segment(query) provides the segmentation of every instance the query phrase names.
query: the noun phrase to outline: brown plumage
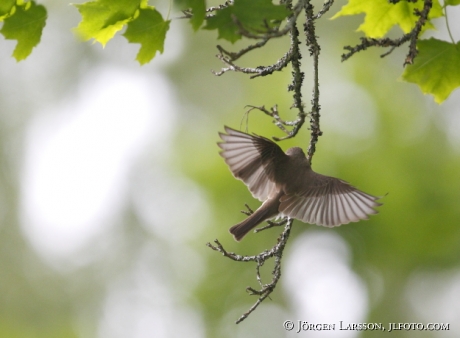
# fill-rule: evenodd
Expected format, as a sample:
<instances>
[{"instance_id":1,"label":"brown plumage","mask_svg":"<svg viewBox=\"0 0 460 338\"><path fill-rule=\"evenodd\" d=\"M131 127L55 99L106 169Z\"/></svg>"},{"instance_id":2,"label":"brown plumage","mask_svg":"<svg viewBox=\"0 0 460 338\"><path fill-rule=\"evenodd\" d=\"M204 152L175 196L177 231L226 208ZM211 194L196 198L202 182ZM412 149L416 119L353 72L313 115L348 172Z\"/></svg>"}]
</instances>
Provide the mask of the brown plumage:
<instances>
[{"instance_id":1,"label":"brown plumage","mask_svg":"<svg viewBox=\"0 0 460 338\"><path fill-rule=\"evenodd\" d=\"M230 232L238 242L253 228L262 222L279 215L297 219L308 223L331 227L367 219L368 215L378 213L374 208L382 204L377 202L379 198L360 191L343 180L319 174L312 170L309 162L301 148L296 147L288 149L286 153L274 142L264 137L256 135L250 135L225 126L226 133L218 133L224 142L217 143L222 150L220 154L225 160L234 176L243 181L247 185L253 196L264 203L251 215L246 219L230 228Z\"/></svg>"}]
</instances>

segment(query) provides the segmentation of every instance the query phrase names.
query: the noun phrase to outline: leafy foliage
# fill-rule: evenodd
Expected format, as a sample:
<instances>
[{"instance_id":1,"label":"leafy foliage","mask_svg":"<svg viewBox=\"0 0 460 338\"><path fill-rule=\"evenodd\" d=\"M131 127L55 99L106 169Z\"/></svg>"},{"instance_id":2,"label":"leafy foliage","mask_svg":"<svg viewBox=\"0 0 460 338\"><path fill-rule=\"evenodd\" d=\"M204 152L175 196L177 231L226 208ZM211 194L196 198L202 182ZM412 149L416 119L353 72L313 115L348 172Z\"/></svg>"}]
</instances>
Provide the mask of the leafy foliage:
<instances>
[{"instance_id":1,"label":"leafy foliage","mask_svg":"<svg viewBox=\"0 0 460 338\"><path fill-rule=\"evenodd\" d=\"M17 61L21 61L29 56L35 46L40 42L42 31L46 24L47 12L44 6L38 5L33 1L25 3L13 5L10 1L6 1L0 5L0 14L2 19L4 19L4 25L0 31L6 39L17 40L17 45L13 52L13 56Z\"/></svg>"},{"instance_id":2,"label":"leafy foliage","mask_svg":"<svg viewBox=\"0 0 460 338\"><path fill-rule=\"evenodd\" d=\"M460 86L460 43L454 44L432 38L431 39L419 41L417 46L420 52L413 65L408 66L405 70L402 76L405 81L417 84L426 95L428 93L434 95L436 103L442 103L450 94L454 89Z\"/></svg>"},{"instance_id":3,"label":"leafy foliage","mask_svg":"<svg viewBox=\"0 0 460 338\"><path fill-rule=\"evenodd\" d=\"M130 43L140 43L141 47L136 59L140 62L141 65L151 61L155 55L157 51L163 52L164 43L167 31L169 28L169 21L165 21L157 10L153 7L148 5L148 0L123 0L119 1L105 0L98 0L80 5L76 5L82 16L82 21L75 30L78 35L84 40L94 39L104 46L119 31L127 24L128 28L124 35Z\"/></svg>"},{"instance_id":4,"label":"leafy foliage","mask_svg":"<svg viewBox=\"0 0 460 338\"><path fill-rule=\"evenodd\" d=\"M407 67L402 76L403 80L417 84L424 93L433 95L437 103L442 103L454 89L460 86L459 74L460 58L460 51L459 44L434 39L424 40L418 39L416 55L414 64ZM368 38L375 39L382 38L397 24L405 34L409 33L418 19L418 14L424 5L424 1L411 2L403 1L393 4L385 0L368 1L364 0L350 0L332 19L342 16L365 13L364 22L359 26L358 31L362 31ZM438 0L433 0L428 19L433 19L443 16L443 9ZM434 28L432 22L427 20L421 31ZM445 0L445 6L460 4L460 0ZM385 46L385 40L383 40L381 46Z\"/></svg>"},{"instance_id":5,"label":"leafy foliage","mask_svg":"<svg viewBox=\"0 0 460 338\"><path fill-rule=\"evenodd\" d=\"M163 53L164 44L166 33L169 28L169 21L164 21L160 13L152 8L143 8L145 9L140 9L139 14L136 19L128 23L128 27L126 31L123 35L132 43L140 43L141 47L136 58L141 65L150 61L155 55L157 51Z\"/></svg>"},{"instance_id":6,"label":"leafy foliage","mask_svg":"<svg viewBox=\"0 0 460 338\"><path fill-rule=\"evenodd\" d=\"M158 52L163 52L166 35L170 25L170 20L166 19L152 6L148 6L148 0L97 0L75 5L83 18L74 31L85 41L93 39L104 46L120 31L127 27L123 36L131 43L139 43L140 47L136 60L142 65L151 61ZM219 38L233 43L242 38L245 32L259 35L264 34L284 20L290 13L284 5L275 5L272 0L236 0L211 9L206 12L206 0L174 0L175 5L184 10L194 30L198 30L205 21L204 30L217 30ZM458 64L458 44L433 40L418 40L418 55L415 59L415 64L405 69L402 79L418 84L423 92L433 94L436 102L441 103L460 84L453 75ZM398 26L406 34L412 30L418 19L420 11L424 5L424 1L400 1L394 4L386 0L349 0L333 18L364 13L364 22L357 28L372 40L384 37L393 27ZM18 61L27 58L40 41L47 17L47 11L43 5L38 5L35 1L13 0L1 0L0 5L0 21L4 21L0 32L7 39L18 40L12 56ZM443 8L438 0L434 0L427 19L421 31L434 28L433 23L429 20L443 16ZM460 5L460 0L446 0L443 5L448 6ZM415 58L415 39L412 44ZM442 48L441 52L436 52L437 47Z\"/></svg>"},{"instance_id":7,"label":"leafy foliage","mask_svg":"<svg viewBox=\"0 0 460 338\"><path fill-rule=\"evenodd\" d=\"M395 4L390 3L388 0L376 0L372 1L362 0L349 0L348 4L342 7L340 11L333 16L333 19L343 16L365 13L365 22L358 27L358 31L364 32L366 36L373 38L380 38L386 35L393 26L397 25L402 29L404 33L408 33L412 28L417 20L417 16L414 14L414 10L421 10L423 3L421 1L414 3L406 1L401 1ZM431 19L443 16L441 5L438 0L433 0L433 6L428 17ZM431 22L427 22L424 28L434 28Z\"/></svg>"},{"instance_id":8,"label":"leafy foliage","mask_svg":"<svg viewBox=\"0 0 460 338\"><path fill-rule=\"evenodd\" d=\"M0 20L3 20L13 9L14 11L15 0L3 0L5 1L0 2Z\"/></svg>"},{"instance_id":9,"label":"leafy foliage","mask_svg":"<svg viewBox=\"0 0 460 338\"><path fill-rule=\"evenodd\" d=\"M140 5L140 0L124 0L120 1L104 0L96 0L98 1L89 2L79 5L75 5L82 16L82 20L75 30L75 32L85 41L93 38L104 46L107 42L133 18Z\"/></svg>"}]
</instances>

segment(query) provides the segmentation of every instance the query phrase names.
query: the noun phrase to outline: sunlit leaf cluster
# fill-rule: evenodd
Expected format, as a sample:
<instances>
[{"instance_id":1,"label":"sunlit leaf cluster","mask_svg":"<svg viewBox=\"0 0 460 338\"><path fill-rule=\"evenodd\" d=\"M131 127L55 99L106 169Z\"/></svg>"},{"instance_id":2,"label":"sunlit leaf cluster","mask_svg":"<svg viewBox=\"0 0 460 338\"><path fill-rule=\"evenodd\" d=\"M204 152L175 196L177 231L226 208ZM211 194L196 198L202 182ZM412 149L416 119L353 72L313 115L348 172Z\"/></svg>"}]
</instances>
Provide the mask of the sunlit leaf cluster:
<instances>
[{"instance_id":1,"label":"sunlit leaf cluster","mask_svg":"<svg viewBox=\"0 0 460 338\"><path fill-rule=\"evenodd\" d=\"M418 54L413 65L407 65L402 77L405 81L417 84L423 93L433 95L436 102L441 103L449 96L451 92L460 86L458 71L460 67L460 51L458 43L454 41L444 41L433 38L427 40L419 39L417 43ZM402 1L393 4L386 0L367 1L363 0L351 0L332 18L365 13L364 22L357 28L369 38L381 38L388 34L393 27L398 26L405 33L410 32L418 19L417 12L421 10L425 2L421 1L414 2ZM442 17L447 6L460 5L460 0L444 1L444 8L438 0L433 0L431 9L428 18L433 19ZM422 31L436 28L431 21L427 21Z\"/></svg>"},{"instance_id":2,"label":"sunlit leaf cluster","mask_svg":"<svg viewBox=\"0 0 460 338\"><path fill-rule=\"evenodd\" d=\"M148 6L148 0L97 0L74 5L81 15L81 21L73 31L84 41L92 40L104 46L120 32L124 29L123 36L131 43L141 44L136 60L142 65L151 61L158 52L163 53L165 40L170 26L169 13L161 13L153 6ZM219 6L207 8L205 0L177 0L169 5L184 11L183 19L187 19L195 31L199 29L216 30L219 38L233 43L242 38L242 31L257 34L263 34L284 21L290 13L283 4L274 4L272 0L237 0L226 2ZM433 95L437 103L442 103L459 84L454 75L459 67L459 50L455 41L441 41L432 38L428 40L419 39L417 46L418 55L413 65L408 65L401 79L417 84L425 94ZM349 0L332 18L364 14L363 22L357 29L368 38L377 39L385 37L394 27L398 27L406 34L412 30L426 1L397 1L377 0L373 1L359 0ZM40 41L47 17L47 9L35 1L13 0L5 0L0 3L0 21L4 21L0 32L5 38L18 41L12 55L18 62L27 58ZM429 1L431 8L427 20L422 28L421 32L436 28L431 20L443 16L448 7L460 4L459 0L447 0L443 7L438 0Z\"/></svg>"},{"instance_id":3,"label":"sunlit leaf cluster","mask_svg":"<svg viewBox=\"0 0 460 338\"><path fill-rule=\"evenodd\" d=\"M82 39L86 41L92 39L98 42L103 46L114 37L117 32L127 26L127 31L123 34L130 43L139 43L141 46L136 59L143 65L153 59L157 51L163 52L165 37L169 27L170 20L164 20L161 14L152 6L148 6L148 0L123 0L119 1L105 0L99 0L97 1L89 2L76 6L82 16L82 20L75 31Z\"/></svg>"},{"instance_id":4,"label":"sunlit leaf cluster","mask_svg":"<svg viewBox=\"0 0 460 338\"><path fill-rule=\"evenodd\" d=\"M140 43L140 48L136 58L141 65L150 62L158 52L163 53L166 36L170 23L155 7L148 5L148 0L97 0L75 5L82 17L81 22L74 30L77 35L85 41L92 39L104 46L120 31L126 27L126 32L122 35L131 43ZM236 0L206 13L206 0L178 0L174 3L182 10L187 10L189 20L194 30L200 29L217 30L219 38L234 42L242 38L241 30L258 33L273 27L274 23L279 23L288 16L289 12L283 5L276 5L270 0ZM407 67L402 79L418 84L424 93L433 95L438 103L443 102L459 85L449 68L458 69L460 65L458 61L460 52L455 41L448 42L432 39L419 42L417 46L420 53L414 64ZM424 1L415 2L403 1L392 3L386 0L367 1L363 0L350 0L332 18L365 13L363 22L357 29L370 38L383 38L393 27L398 26L404 33L408 33L414 26L418 17L416 13L422 9ZM21 0L4 0L0 5L0 19L4 24L0 31L6 39L16 40L17 44L13 54L17 61L27 58L39 43L47 17L46 8L33 1L25 2ZM429 16L429 20L443 16L443 8L438 0L433 0ZM422 30L435 28L431 21L427 21ZM451 0L445 2L445 6L459 5L459 1ZM446 61L451 63L446 68Z\"/></svg>"},{"instance_id":5,"label":"sunlit leaf cluster","mask_svg":"<svg viewBox=\"0 0 460 338\"><path fill-rule=\"evenodd\" d=\"M358 31L362 31L367 37L374 38L379 38L383 37L395 26L399 26L404 33L408 33L413 27L417 21L417 17L414 13L414 10L421 10L423 6L423 1L414 2L405 1L401 1L395 4L390 3L388 0L377 0L373 1L359 0L350 0L339 12L334 15L333 19L342 16L355 15L363 13L365 14L364 22L358 27ZM438 1L434 0L430 13L429 20L443 16L442 8ZM425 25L425 29L431 29L435 27L430 21Z\"/></svg>"}]
</instances>

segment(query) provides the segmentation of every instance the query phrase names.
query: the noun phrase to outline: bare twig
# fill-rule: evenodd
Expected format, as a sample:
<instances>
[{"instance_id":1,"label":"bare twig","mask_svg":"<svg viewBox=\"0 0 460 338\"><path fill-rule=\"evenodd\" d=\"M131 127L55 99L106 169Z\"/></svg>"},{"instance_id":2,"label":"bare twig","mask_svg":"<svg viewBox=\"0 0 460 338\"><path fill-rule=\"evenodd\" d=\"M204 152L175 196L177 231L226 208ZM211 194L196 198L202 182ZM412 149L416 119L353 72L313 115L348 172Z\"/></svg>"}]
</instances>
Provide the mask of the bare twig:
<instances>
[{"instance_id":1,"label":"bare twig","mask_svg":"<svg viewBox=\"0 0 460 338\"><path fill-rule=\"evenodd\" d=\"M290 33L291 43L291 49L293 50L291 63L292 67L292 82L288 86L288 91L294 91L293 98L294 101L292 107L298 109L298 119L292 123L293 129L289 132L287 132L287 136L280 138L276 138L277 141L290 138L296 136L301 127L304 123L306 115L304 109L304 105L302 99L302 87L304 78L304 74L301 69L301 63L300 61L302 57L300 50L299 32L296 24L293 24L293 27ZM286 132L286 130L282 128L281 129ZM287 125L286 123L283 124Z\"/></svg>"},{"instance_id":2,"label":"bare twig","mask_svg":"<svg viewBox=\"0 0 460 338\"><path fill-rule=\"evenodd\" d=\"M230 6L231 5L233 5L234 0L228 0L224 2L226 3L216 6L207 8L206 11L206 18L209 18L213 16L212 12L218 11ZM187 10L183 10L182 12L184 15L180 17L176 18L177 19L189 19L193 17L193 11L190 9L185 9Z\"/></svg>"},{"instance_id":3,"label":"bare twig","mask_svg":"<svg viewBox=\"0 0 460 338\"><path fill-rule=\"evenodd\" d=\"M270 39L284 36L291 32L293 26L297 21L298 17L302 11L305 4L309 0L299 0L296 5L292 8L288 5L293 1L287 1L287 7L293 11L287 22L285 27L283 29L279 29L279 26L272 29L268 29L265 31L258 34L249 31L239 22L237 18L233 18L234 23L238 25L240 34L245 37L253 39L263 39L267 38Z\"/></svg>"},{"instance_id":4,"label":"bare twig","mask_svg":"<svg viewBox=\"0 0 460 338\"><path fill-rule=\"evenodd\" d=\"M292 31L297 19L303 8L303 5L306 0L299 0L293 9L289 6L292 1L288 1L286 5L288 9L292 9L290 17L288 18L286 26L281 30L276 27L267 31L262 34L255 34L248 31L243 27L236 17L231 18L238 25L240 33L246 37L262 40L257 43L244 48L237 52L230 52L224 49L220 46L217 46L220 53L216 56L228 66L218 71L212 71L215 75L220 76L229 71L241 72L247 74L253 74L250 78L269 75L276 71L279 71L286 67L292 60L292 55L294 52L291 47L289 51L282 56L276 63L268 66L259 66L255 68L242 67L237 65L233 62L248 52L263 46L270 40L277 37L283 36Z\"/></svg>"},{"instance_id":5,"label":"bare twig","mask_svg":"<svg viewBox=\"0 0 460 338\"><path fill-rule=\"evenodd\" d=\"M283 218L283 219L277 222L269 221L265 221L269 224L263 227L259 228L258 228L254 230L254 233L258 233L259 232L273 227L285 225L287 221L287 218Z\"/></svg>"},{"instance_id":6,"label":"bare twig","mask_svg":"<svg viewBox=\"0 0 460 338\"><path fill-rule=\"evenodd\" d=\"M315 19L318 19L323 15L330 9L334 2L334 0L329 0L324 3L322 8L321 9L316 15L311 18Z\"/></svg>"},{"instance_id":7,"label":"bare twig","mask_svg":"<svg viewBox=\"0 0 460 338\"><path fill-rule=\"evenodd\" d=\"M247 287L247 292L251 295L255 295L259 296L258 300L250 307L248 311L241 315L236 322L236 325L248 317L260 304L264 300L273 292L281 276L281 268L282 256L290 234L291 228L293 223L293 219L287 219L284 230L280 235L275 246L273 246L270 250L266 250L257 255L251 256L242 256L225 250L222 245L217 239L214 241L215 245L209 243L205 244L212 249L219 252L224 256L238 262L256 262L256 277L261 289L257 290L251 287ZM275 259L275 264L272 273L272 278L271 282L267 284L263 284L260 274L260 269L266 261L274 256Z\"/></svg>"},{"instance_id":8,"label":"bare twig","mask_svg":"<svg viewBox=\"0 0 460 338\"><path fill-rule=\"evenodd\" d=\"M242 56L251 51L257 48L260 48L264 46L269 40L269 38L266 38L252 45L250 45L244 48L237 52L229 52L219 45L217 45L217 47L221 54L224 54L228 56L231 61L234 61L238 59Z\"/></svg>"},{"instance_id":9,"label":"bare twig","mask_svg":"<svg viewBox=\"0 0 460 338\"><path fill-rule=\"evenodd\" d=\"M210 7L205 11L208 13L224 9L224 8L228 7L233 4L234 1L232 0L228 0L224 2L226 3L217 6L211 7Z\"/></svg>"},{"instance_id":10,"label":"bare twig","mask_svg":"<svg viewBox=\"0 0 460 338\"><path fill-rule=\"evenodd\" d=\"M423 9L419 12L417 10L415 14L419 16L419 19L416 24L414 29L412 31L412 35L410 41L409 52L406 57L404 64L404 66L408 64L413 64L414 59L418 53L416 46L417 41L419 36L422 29L425 24L432 6L432 0L425 0Z\"/></svg>"},{"instance_id":11,"label":"bare twig","mask_svg":"<svg viewBox=\"0 0 460 338\"><path fill-rule=\"evenodd\" d=\"M274 119L273 123L284 132L288 134L292 133L287 129L284 127L286 126L296 126L299 122L299 120L289 121L285 121L281 119L277 110L277 105L276 105L268 110L263 106L259 107L247 105L249 106L246 106L251 108L246 112L248 113L254 109L255 109L259 110L263 112L267 115L272 117ZM277 137L272 137L276 141L280 141L281 139Z\"/></svg>"},{"instance_id":12,"label":"bare twig","mask_svg":"<svg viewBox=\"0 0 460 338\"><path fill-rule=\"evenodd\" d=\"M313 87L311 104L310 123L311 137L307 157L311 164L312 158L316 150L316 146L318 139L322 134L320 127L320 120L319 89L319 83L318 66L320 49L315 32L314 18L313 11L313 6L309 3L305 6L306 19L307 19L304 25L304 30L311 57L313 58Z\"/></svg>"},{"instance_id":13,"label":"bare twig","mask_svg":"<svg viewBox=\"0 0 460 338\"><path fill-rule=\"evenodd\" d=\"M220 46L217 47L221 53L216 56L229 67L223 68L219 72L212 71L215 75L220 76L229 71L233 71L240 72L247 74L255 74L249 78L254 78L260 76L264 76L272 74L273 72L282 70L283 68L287 66L291 59L292 51L290 50L280 59L274 64L269 66L261 66L254 68L240 67L232 62L237 59L249 51L258 48L262 47L267 41L263 40L257 44L249 46L243 49L236 53L229 52L224 49Z\"/></svg>"},{"instance_id":14,"label":"bare twig","mask_svg":"<svg viewBox=\"0 0 460 338\"><path fill-rule=\"evenodd\" d=\"M310 2L309 0L299 0L293 8L291 0L284 1L287 8L291 11L291 15L288 17L286 26L280 30L277 27L261 35L259 35L246 31L238 21L237 18L233 18L234 22L239 25L241 34L247 37L262 39L258 43L251 45L236 52L230 52L226 50L221 46L217 46L220 53L216 56L227 65L219 71L212 71L215 75L220 76L229 71L235 71L251 75L250 78L269 75L276 71L284 69L288 64L292 64L292 81L287 90L294 92L293 97L294 101L292 107L298 109L297 119L290 121L283 121L274 107L270 114L263 108L258 108L274 118L274 123L287 135L283 137L273 137L278 141L294 137L298 132L304 123L307 115L304 109L304 105L302 99L302 89L304 74L301 69L301 65L300 61L302 57L300 50L299 32L297 28L297 19L300 13L305 10ZM284 35L289 32L291 39L291 46L288 52L283 55L278 61L271 65L267 66L259 66L254 68L246 67L242 67L233 63L243 55L251 51L263 47L270 39ZM315 18L318 18L329 9L334 0L329 0L324 4L322 9ZM289 131L285 126L289 126L293 128ZM311 13L312 21L313 17Z\"/></svg>"}]
</instances>

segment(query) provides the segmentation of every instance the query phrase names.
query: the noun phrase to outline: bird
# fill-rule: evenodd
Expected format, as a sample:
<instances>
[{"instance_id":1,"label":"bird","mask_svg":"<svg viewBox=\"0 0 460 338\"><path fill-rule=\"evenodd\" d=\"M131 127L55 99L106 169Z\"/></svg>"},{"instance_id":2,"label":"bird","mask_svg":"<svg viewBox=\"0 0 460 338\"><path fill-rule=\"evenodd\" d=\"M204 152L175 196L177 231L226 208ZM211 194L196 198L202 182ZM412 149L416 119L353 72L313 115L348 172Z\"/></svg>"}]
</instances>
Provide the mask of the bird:
<instances>
[{"instance_id":1,"label":"bird","mask_svg":"<svg viewBox=\"0 0 460 338\"><path fill-rule=\"evenodd\" d=\"M220 154L224 159L234 177L244 182L250 191L253 197L263 202L258 209L241 222L228 229L236 241L240 241L248 232L259 224L277 216L293 218L303 222L328 227L333 227L368 219L369 215L379 213L374 209L383 203L376 202L381 198L366 193L358 189L341 179L320 174L313 171L309 161L300 147L289 148L286 153L273 141L265 137L254 134L249 134L224 126L225 132L218 132L222 142L217 143L221 149Z\"/></svg>"}]
</instances>

